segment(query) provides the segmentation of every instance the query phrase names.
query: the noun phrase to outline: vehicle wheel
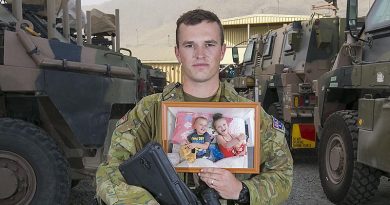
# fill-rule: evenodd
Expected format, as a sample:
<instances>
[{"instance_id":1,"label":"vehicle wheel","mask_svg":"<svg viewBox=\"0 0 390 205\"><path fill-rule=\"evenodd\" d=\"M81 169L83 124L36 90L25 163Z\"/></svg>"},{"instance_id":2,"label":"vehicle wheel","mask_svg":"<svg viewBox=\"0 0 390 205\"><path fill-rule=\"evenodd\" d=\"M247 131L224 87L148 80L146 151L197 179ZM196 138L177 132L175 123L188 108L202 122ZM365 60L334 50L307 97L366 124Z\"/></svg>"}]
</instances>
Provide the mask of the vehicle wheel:
<instances>
[{"instance_id":1,"label":"vehicle wheel","mask_svg":"<svg viewBox=\"0 0 390 205\"><path fill-rule=\"evenodd\" d=\"M283 112L282 105L278 102L274 102L276 103L272 103L268 108L267 112L268 114L273 116L277 119L282 122L285 128L285 137L287 141L288 145L291 151L291 143L290 128L290 124L283 121Z\"/></svg>"},{"instance_id":2,"label":"vehicle wheel","mask_svg":"<svg viewBox=\"0 0 390 205\"><path fill-rule=\"evenodd\" d=\"M380 181L381 172L373 168L367 166L356 161L357 157L358 135L358 127L356 126L357 118L357 112L345 110L333 113L326 121L322 132L322 136L320 140L319 153L319 172L321 184L328 199L334 203L339 204L357 204L364 203L372 197L377 189Z\"/></svg>"},{"instance_id":3,"label":"vehicle wheel","mask_svg":"<svg viewBox=\"0 0 390 205\"><path fill-rule=\"evenodd\" d=\"M5 205L23 205L28 204L51 205L58 205L67 204L70 191L69 166L56 144L47 134L35 125L20 120L5 118L0 119L0 204Z\"/></svg>"}]
</instances>

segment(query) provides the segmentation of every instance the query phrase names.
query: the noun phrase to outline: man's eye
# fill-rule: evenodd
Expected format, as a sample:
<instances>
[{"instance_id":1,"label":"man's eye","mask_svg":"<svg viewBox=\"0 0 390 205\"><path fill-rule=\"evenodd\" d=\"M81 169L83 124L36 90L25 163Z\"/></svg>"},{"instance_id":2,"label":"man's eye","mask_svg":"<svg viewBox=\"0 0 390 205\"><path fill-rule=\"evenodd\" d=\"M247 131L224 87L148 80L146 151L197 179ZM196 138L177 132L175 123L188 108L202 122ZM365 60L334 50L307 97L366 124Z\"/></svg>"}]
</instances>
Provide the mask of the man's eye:
<instances>
[{"instance_id":1,"label":"man's eye","mask_svg":"<svg viewBox=\"0 0 390 205\"><path fill-rule=\"evenodd\" d=\"M207 45L206 43L206 47L212 47L216 45L212 43L208 43Z\"/></svg>"},{"instance_id":2,"label":"man's eye","mask_svg":"<svg viewBox=\"0 0 390 205\"><path fill-rule=\"evenodd\" d=\"M191 44L187 44L183 46L187 48L192 48L194 46Z\"/></svg>"}]
</instances>

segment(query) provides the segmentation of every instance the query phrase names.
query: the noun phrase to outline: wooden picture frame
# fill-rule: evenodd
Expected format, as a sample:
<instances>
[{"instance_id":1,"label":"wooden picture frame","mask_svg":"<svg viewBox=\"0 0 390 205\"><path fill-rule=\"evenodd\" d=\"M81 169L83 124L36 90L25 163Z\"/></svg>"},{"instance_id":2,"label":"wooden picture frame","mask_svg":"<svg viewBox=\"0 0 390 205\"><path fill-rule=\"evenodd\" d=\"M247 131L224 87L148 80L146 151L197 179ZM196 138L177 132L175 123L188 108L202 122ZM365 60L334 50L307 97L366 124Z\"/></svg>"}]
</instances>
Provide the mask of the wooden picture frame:
<instances>
[{"instance_id":1,"label":"wooden picture frame","mask_svg":"<svg viewBox=\"0 0 390 205\"><path fill-rule=\"evenodd\" d=\"M205 167L216 167L228 169L233 173L259 173L260 169L260 107L259 103L251 102L181 102L163 101L162 106L162 146L172 164L175 168L177 172L191 172L196 173ZM193 129L193 123L199 116L208 120L207 132L211 137L204 137L204 134L194 137L191 134L197 131ZM202 142L209 138L211 139L207 150L198 148L191 149L190 140L202 140L196 142ZM221 113L225 121L217 121L217 125L220 129L214 129L212 116L217 113ZM221 135L216 131L218 130L223 134L228 128L230 133ZM221 128L223 124L228 124L227 129ZM235 138L228 147L228 142Z\"/></svg>"}]
</instances>

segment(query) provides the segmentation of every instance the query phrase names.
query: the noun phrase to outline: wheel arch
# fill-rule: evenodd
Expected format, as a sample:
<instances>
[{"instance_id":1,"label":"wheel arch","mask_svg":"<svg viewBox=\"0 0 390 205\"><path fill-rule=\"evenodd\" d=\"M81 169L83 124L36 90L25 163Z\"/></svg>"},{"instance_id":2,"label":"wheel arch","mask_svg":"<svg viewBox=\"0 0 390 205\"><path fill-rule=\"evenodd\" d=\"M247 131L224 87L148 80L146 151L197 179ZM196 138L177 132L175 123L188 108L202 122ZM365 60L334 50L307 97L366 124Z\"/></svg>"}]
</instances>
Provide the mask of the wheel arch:
<instances>
[{"instance_id":1,"label":"wheel arch","mask_svg":"<svg viewBox=\"0 0 390 205\"><path fill-rule=\"evenodd\" d=\"M2 112L5 114L0 117L8 117L8 118L21 120L35 125L46 132L49 137L53 139L62 153L69 162L72 168L80 168L82 165L82 156L76 157L72 150L76 149L80 149L83 147L77 141L61 115L50 100L48 96L42 96L38 97L31 93L20 94L10 93L4 94L4 104Z\"/></svg>"},{"instance_id":2,"label":"wheel arch","mask_svg":"<svg viewBox=\"0 0 390 205\"><path fill-rule=\"evenodd\" d=\"M345 110L357 110L358 108L358 99L360 98L362 91L358 89L353 89L333 88L328 88L326 92L325 91L324 99L321 106L322 111L320 121L321 119L321 128L323 128L325 122L328 118L329 116L338 111ZM321 136L320 134L319 137Z\"/></svg>"}]
</instances>

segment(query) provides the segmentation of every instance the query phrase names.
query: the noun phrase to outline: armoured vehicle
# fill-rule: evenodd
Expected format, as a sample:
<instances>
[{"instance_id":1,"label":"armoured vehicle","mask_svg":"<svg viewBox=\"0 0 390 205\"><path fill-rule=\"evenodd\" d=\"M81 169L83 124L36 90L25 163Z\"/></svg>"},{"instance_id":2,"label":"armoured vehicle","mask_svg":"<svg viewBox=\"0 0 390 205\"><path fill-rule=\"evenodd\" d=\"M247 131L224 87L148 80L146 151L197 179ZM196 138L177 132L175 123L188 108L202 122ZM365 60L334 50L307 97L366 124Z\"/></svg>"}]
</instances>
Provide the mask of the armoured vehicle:
<instances>
[{"instance_id":1,"label":"armoured vehicle","mask_svg":"<svg viewBox=\"0 0 390 205\"><path fill-rule=\"evenodd\" d=\"M337 204L363 204L370 200L379 185L381 176L390 177L390 128L388 123L390 118L390 2L386 0L376 0L373 4L365 19L363 27L358 26L357 16L358 0L349 0L347 5L347 42L342 46L332 69L319 78L314 87L318 97L318 105L315 109L315 127L320 136L319 151L319 168L321 184L328 199Z\"/></svg>"},{"instance_id":2,"label":"armoured vehicle","mask_svg":"<svg viewBox=\"0 0 390 205\"><path fill-rule=\"evenodd\" d=\"M13 0L12 5L2 1L0 9L0 205L31 204L49 205L58 204L66 204L72 184L82 179L94 176L97 167L104 157L104 148L109 145L112 130L117 120L136 104L139 99L145 95L161 90L165 83L165 73L144 65L137 58L120 53L120 49L117 45L115 50L110 50L105 44L119 45L119 31L99 29L94 33L89 20L87 20L87 40L83 39L81 34L81 0L76 0L76 29L70 28L69 19L68 1ZM91 17L87 14L87 18L99 25L98 20L115 19L114 27L119 27L118 15L101 15L97 18ZM64 18L55 18L58 11L56 5L62 8ZM64 26L61 34L56 26L60 23ZM115 43L106 38L115 35Z\"/></svg>"},{"instance_id":3,"label":"armoured vehicle","mask_svg":"<svg viewBox=\"0 0 390 205\"><path fill-rule=\"evenodd\" d=\"M233 59L237 64L222 71L220 77L231 82L239 93L252 100L261 102L264 109L271 115L284 122L287 140L291 149L306 148L316 148L316 135L313 120L314 107L317 99L312 87L312 82L329 70L335 58L340 47L344 41L343 24L345 24L345 20L335 17L323 17L313 14L310 20L300 21L295 21L278 29L269 31L265 34L252 36L249 40L244 55L242 64L238 64L238 55L237 48L233 47Z\"/></svg>"}]
</instances>

